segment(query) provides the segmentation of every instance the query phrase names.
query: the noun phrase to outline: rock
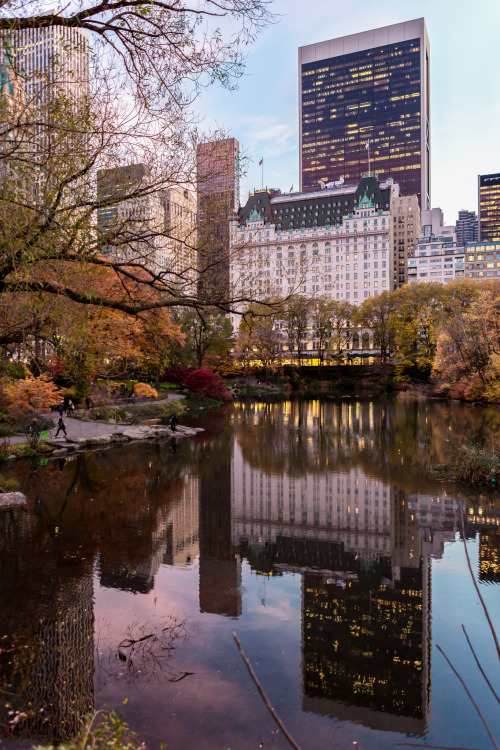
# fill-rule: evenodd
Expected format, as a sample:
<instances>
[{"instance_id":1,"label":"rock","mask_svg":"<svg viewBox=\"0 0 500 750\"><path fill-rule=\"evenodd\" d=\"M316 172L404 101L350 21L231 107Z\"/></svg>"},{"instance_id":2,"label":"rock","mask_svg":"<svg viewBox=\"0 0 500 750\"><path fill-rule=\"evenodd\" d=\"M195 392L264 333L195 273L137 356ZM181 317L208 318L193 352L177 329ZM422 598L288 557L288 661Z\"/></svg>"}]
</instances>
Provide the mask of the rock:
<instances>
[{"instance_id":1,"label":"rock","mask_svg":"<svg viewBox=\"0 0 500 750\"><path fill-rule=\"evenodd\" d=\"M115 419L113 418L109 418L108 421L109 424L115 425L117 423Z\"/></svg>"},{"instance_id":2,"label":"rock","mask_svg":"<svg viewBox=\"0 0 500 750\"><path fill-rule=\"evenodd\" d=\"M0 494L0 509L12 507L19 507L25 504L27 500L26 496L20 492L5 492Z\"/></svg>"},{"instance_id":3,"label":"rock","mask_svg":"<svg viewBox=\"0 0 500 750\"><path fill-rule=\"evenodd\" d=\"M55 457L64 455L68 453L68 449L66 448L59 448L61 449L54 450L52 454L53 457Z\"/></svg>"}]
</instances>

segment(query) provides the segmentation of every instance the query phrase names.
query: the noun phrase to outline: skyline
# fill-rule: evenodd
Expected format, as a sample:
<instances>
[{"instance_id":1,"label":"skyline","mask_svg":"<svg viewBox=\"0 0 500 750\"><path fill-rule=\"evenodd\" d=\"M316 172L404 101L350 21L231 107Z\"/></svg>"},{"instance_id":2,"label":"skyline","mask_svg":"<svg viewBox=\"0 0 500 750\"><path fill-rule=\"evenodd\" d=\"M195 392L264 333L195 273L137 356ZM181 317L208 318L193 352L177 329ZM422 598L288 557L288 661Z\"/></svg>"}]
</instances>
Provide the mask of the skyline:
<instances>
[{"instance_id":1,"label":"skyline","mask_svg":"<svg viewBox=\"0 0 500 750\"><path fill-rule=\"evenodd\" d=\"M500 80L488 58L496 43L496 29L500 20L500 7L491 0L483 3L472 21L464 1L433 6L429 0L407 0L395 8L386 0L373 7L343 8L338 2L333 15L331 0L316 0L314 14L298 0L275 0L273 10L281 16L277 23L265 30L250 49L238 91L226 91L214 87L206 90L197 102L197 113L203 117L202 128L222 127L240 141L242 152L250 159L241 182L241 200L244 205L250 190L261 188L260 158L264 159L263 186L297 191L299 186L298 59L298 47L422 17L426 23L430 41L431 91L431 206L443 208L446 223L455 223L460 209L477 210L477 176L500 171L500 146L496 135L495 122L500 114ZM464 140L477 132L477 137L464 148Z\"/></svg>"}]
</instances>

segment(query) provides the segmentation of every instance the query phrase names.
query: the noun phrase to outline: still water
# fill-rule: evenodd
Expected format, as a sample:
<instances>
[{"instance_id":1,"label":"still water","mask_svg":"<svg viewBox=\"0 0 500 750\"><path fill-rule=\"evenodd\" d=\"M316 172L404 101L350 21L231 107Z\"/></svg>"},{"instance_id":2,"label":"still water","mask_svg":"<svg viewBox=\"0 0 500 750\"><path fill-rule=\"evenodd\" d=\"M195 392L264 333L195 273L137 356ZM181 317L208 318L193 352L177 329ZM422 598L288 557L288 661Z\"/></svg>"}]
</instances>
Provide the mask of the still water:
<instances>
[{"instance_id":1,"label":"still water","mask_svg":"<svg viewBox=\"0 0 500 750\"><path fill-rule=\"evenodd\" d=\"M436 646L440 645L467 683L494 735L500 737L500 706L480 674L461 627L463 623L494 689L500 694L500 670L492 637L466 565L461 519L464 513L466 544L477 581L496 627L500 629L500 496L489 488L459 488L430 478L426 467L446 460L454 439L487 439L498 432L500 409L441 404L326 400L236 404L204 418L198 438L177 443L133 444L59 460L10 464L6 472L17 476L28 499L27 509L0 511L0 719L5 730L0 745L11 749L70 737L78 728L80 715L104 707L117 709L152 750L164 742L167 750L288 748L262 702L233 643L235 630L272 704L301 748L352 748L355 740L363 750L377 750L401 743L487 748L492 746L481 720Z\"/></svg>"}]
</instances>

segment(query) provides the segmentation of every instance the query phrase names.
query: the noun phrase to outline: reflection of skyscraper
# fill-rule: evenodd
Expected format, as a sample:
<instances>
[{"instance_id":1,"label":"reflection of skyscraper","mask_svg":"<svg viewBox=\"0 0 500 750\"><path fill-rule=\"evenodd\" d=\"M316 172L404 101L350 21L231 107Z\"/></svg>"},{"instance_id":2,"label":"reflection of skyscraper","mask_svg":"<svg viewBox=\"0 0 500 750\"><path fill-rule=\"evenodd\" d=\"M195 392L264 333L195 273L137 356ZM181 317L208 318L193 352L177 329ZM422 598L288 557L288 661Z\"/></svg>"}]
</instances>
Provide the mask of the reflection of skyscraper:
<instances>
[{"instance_id":1,"label":"reflection of skyscraper","mask_svg":"<svg viewBox=\"0 0 500 750\"><path fill-rule=\"evenodd\" d=\"M204 446L206 451L219 449L223 455L219 455L217 461L210 462L210 456L206 457L204 469L200 477L199 490L200 524L200 569L199 598L201 611L237 618L241 613L241 595L240 591L241 577L240 559L233 550L231 528L232 515L231 508L231 446L226 444L223 436L215 446Z\"/></svg>"},{"instance_id":2,"label":"reflection of skyscraper","mask_svg":"<svg viewBox=\"0 0 500 750\"><path fill-rule=\"evenodd\" d=\"M27 716L20 728L29 734L55 742L71 739L81 731L83 719L94 710L94 624L92 575L81 578L59 578L52 590L53 581L46 581L46 587L50 590L45 601L38 629L38 638L34 645L36 652L25 687L19 690L19 682L22 678L22 666L11 678L11 684L8 688L10 701L14 709L18 706Z\"/></svg>"},{"instance_id":3,"label":"reflection of skyscraper","mask_svg":"<svg viewBox=\"0 0 500 750\"><path fill-rule=\"evenodd\" d=\"M183 489L170 512L167 521L166 547L163 557L163 563L170 565L181 565L191 563L199 553L199 497L198 480L196 476L190 474L186 479Z\"/></svg>"},{"instance_id":4,"label":"reflection of skyscraper","mask_svg":"<svg viewBox=\"0 0 500 750\"><path fill-rule=\"evenodd\" d=\"M426 638L428 613L423 605L423 588L428 586L427 572L420 567L416 569L403 569L400 581L381 580L374 590L355 577L334 573L327 575L305 574L303 580L303 651L304 709L361 722L366 725L381 729L421 733L425 730L430 696L427 683L427 674L430 646Z\"/></svg>"},{"instance_id":5,"label":"reflection of skyscraper","mask_svg":"<svg viewBox=\"0 0 500 750\"><path fill-rule=\"evenodd\" d=\"M500 582L500 528L482 528L480 532L479 561L479 581Z\"/></svg>"}]
</instances>

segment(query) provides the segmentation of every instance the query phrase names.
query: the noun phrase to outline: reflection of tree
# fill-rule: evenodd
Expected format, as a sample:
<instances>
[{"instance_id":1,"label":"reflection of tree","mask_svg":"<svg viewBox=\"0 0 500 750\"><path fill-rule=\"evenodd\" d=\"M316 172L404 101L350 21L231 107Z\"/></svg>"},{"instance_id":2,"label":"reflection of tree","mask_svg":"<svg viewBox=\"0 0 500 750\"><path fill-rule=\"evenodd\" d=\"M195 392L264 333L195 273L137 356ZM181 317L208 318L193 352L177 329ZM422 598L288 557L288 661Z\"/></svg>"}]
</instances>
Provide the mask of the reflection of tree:
<instances>
[{"instance_id":1,"label":"reflection of tree","mask_svg":"<svg viewBox=\"0 0 500 750\"><path fill-rule=\"evenodd\" d=\"M283 406L270 403L255 405L242 405L235 416L235 432L245 460L253 467L267 474L300 476L308 472L320 472L342 470L358 464L369 475L395 482L407 492L424 491L423 483L430 488L436 486L429 470L432 465L444 462L449 455L452 439L466 440L470 437L486 439L500 428L500 415L493 407L477 410L462 404L449 405L441 402L323 401L308 401L296 400L288 402Z\"/></svg>"},{"instance_id":2,"label":"reflection of tree","mask_svg":"<svg viewBox=\"0 0 500 750\"><path fill-rule=\"evenodd\" d=\"M61 740L74 734L81 716L93 709L93 619L92 578L94 563L99 558L101 571L112 570L116 566L146 566L155 555L160 558L166 539L167 517L185 482L183 472L191 452L190 443L183 443L174 459L166 444L136 444L108 451L82 453L67 461L61 472L56 461L43 468L30 463L18 466L22 488L34 501L31 512L16 510L0 513L0 599L0 635L4 635L0 660L0 686L4 692L1 711L5 726L9 720L7 704L22 712L31 702L31 711L23 722L18 722L16 729L53 740Z\"/></svg>"},{"instance_id":3,"label":"reflection of tree","mask_svg":"<svg viewBox=\"0 0 500 750\"><path fill-rule=\"evenodd\" d=\"M99 681L104 684L111 680L120 680L128 682L147 681L151 680L176 682L191 674L177 669L174 659L176 646L187 640L190 636L186 620L171 616L166 619L162 618L161 622L153 621L144 622L136 621L128 625L122 639L118 643L110 631L109 625L100 627L96 645L96 670Z\"/></svg>"}]
</instances>

